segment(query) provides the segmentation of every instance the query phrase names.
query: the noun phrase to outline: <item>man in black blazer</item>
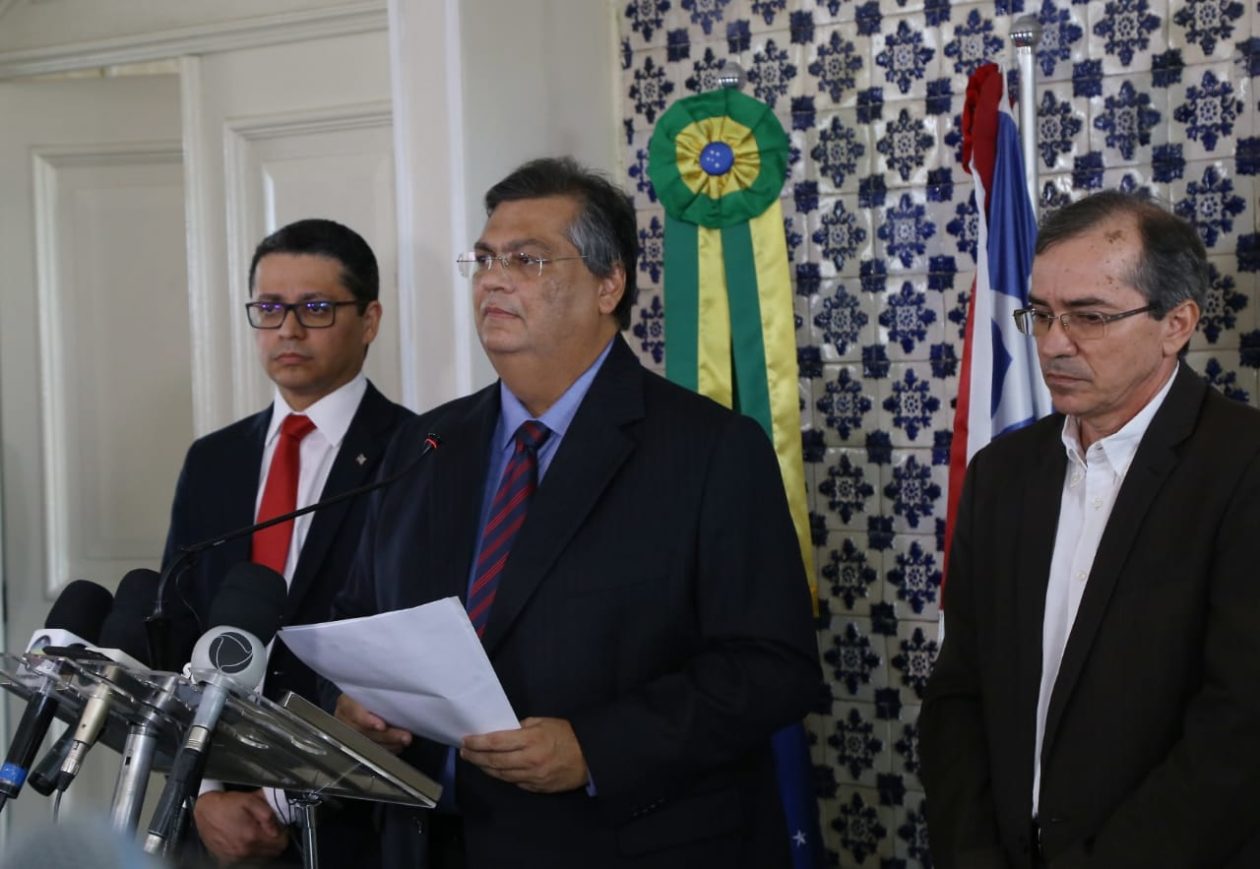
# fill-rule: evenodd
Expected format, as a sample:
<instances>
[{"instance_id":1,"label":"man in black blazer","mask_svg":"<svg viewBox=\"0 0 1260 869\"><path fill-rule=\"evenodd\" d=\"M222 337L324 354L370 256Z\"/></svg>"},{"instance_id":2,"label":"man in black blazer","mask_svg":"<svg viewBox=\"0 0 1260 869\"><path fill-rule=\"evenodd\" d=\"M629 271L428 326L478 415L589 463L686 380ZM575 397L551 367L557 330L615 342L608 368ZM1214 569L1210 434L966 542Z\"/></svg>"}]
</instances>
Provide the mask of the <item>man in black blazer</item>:
<instances>
[{"instance_id":1,"label":"man in black blazer","mask_svg":"<svg viewBox=\"0 0 1260 869\"><path fill-rule=\"evenodd\" d=\"M808 712L820 678L807 587L773 450L757 424L644 370L619 335L633 302L636 244L634 211L622 192L569 160L539 160L520 168L486 194L488 219L475 250L460 259L471 280L479 338L502 380L490 387L432 411L401 429L384 463L399 468L417 455L429 430L445 442L407 481L375 497L351 586L337 601L337 615L349 617L395 610L450 596L481 598L481 568L501 557L482 527L496 527L498 480L513 477L511 452L535 450L539 481L501 572L481 639L522 728L465 737L457 753L394 728L341 694L336 714L449 785L440 811L424 815L389 809L383 846L390 866L781 867L790 855L770 754L770 734ZM549 434L540 446L513 446L518 424L538 420ZM474 627L484 611L473 604Z\"/></svg>"},{"instance_id":2,"label":"man in black blazer","mask_svg":"<svg viewBox=\"0 0 1260 869\"><path fill-rule=\"evenodd\" d=\"M1198 321L1209 283L1205 251L1194 229L1150 201L1105 191L1050 215L1039 233L1029 307L1016 315L1023 331L1035 337L1043 375L1059 412L980 451L968 470L949 567L944 642L929 682L919 725L931 851L938 867L1187 867L1260 866L1260 587L1256 541L1260 526L1260 413L1222 397L1179 359Z\"/></svg>"},{"instance_id":3,"label":"man in black blazer","mask_svg":"<svg viewBox=\"0 0 1260 869\"><path fill-rule=\"evenodd\" d=\"M273 469L285 417L306 417L315 427L301 441L295 508L369 482L393 433L412 413L383 397L361 374L362 363L381 322L377 260L365 241L349 228L329 220L302 220L278 230L258 245L250 269L251 302L246 307L263 366L276 388L272 407L197 440L190 448L176 489L164 565L176 558L178 548L252 524L259 515L264 487ZM367 507L366 497L343 502L283 525L282 550L272 566L290 583L283 623L289 625L326 621L333 597L349 574ZM286 848L287 834L261 791L221 790L202 793L194 814L202 841L220 861L274 857ZM257 541L245 536L204 552L177 583L173 608L184 612L179 634L186 654L205 627L206 614L224 576L234 564L260 558ZM376 845L366 809L321 821L321 854L330 865L361 865ZM281 643L271 650L263 694L274 700L291 690L313 700L317 697L316 676Z\"/></svg>"}]
</instances>

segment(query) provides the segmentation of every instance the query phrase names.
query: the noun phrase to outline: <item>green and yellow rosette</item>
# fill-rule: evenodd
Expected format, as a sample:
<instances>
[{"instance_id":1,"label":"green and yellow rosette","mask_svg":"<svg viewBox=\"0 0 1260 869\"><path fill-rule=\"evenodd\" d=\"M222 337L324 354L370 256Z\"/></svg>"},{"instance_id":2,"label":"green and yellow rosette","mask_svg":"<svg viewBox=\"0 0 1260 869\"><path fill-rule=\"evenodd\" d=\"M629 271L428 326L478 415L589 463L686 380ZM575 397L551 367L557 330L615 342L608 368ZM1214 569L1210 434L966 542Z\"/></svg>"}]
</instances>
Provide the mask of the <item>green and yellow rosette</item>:
<instances>
[{"instance_id":1,"label":"green and yellow rosette","mask_svg":"<svg viewBox=\"0 0 1260 869\"><path fill-rule=\"evenodd\" d=\"M649 176L665 210L664 277L666 377L756 419L773 440L811 589L817 595L803 470L794 315L784 222L779 197L785 181L789 142L770 106L733 90L725 89L678 100L659 120L649 144Z\"/></svg>"}]
</instances>

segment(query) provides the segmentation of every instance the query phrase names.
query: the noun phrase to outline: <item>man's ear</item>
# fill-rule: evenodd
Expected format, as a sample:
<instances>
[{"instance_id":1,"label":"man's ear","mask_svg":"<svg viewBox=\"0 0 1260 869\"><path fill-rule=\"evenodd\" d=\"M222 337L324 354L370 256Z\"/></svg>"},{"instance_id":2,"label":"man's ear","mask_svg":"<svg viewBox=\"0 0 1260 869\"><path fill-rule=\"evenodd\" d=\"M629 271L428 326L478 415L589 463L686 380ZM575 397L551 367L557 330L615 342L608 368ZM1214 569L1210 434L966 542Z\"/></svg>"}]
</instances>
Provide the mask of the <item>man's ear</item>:
<instances>
[{"instance_id":1,"label":"man's ear","mask_svg":"<svg viewBox=\"0 0 1260 869\"><path fill-rule=\"evenodd\" d=\"M626 284L626 275L624 267L621 263L615 263L608 275L600 279L598 293L599 310L603 314L610 314L615 311L625 292Z\"/></svg>"},{"instance_id":2,"label":"man's ear","mask_svg":"<svg viewBox=\"0 0 1260 869\"><path fill-rule=\"evenodd\" d=\"M383 309L379 301L373 300L366 307L362 315L363 337L365 346L371 343L378 333Z\"/></svg>"},{"instance_id":3,"label":"man's ear","mask_svg":"<svg viewBox=\"0 0 1260 869\"><path fill-rule=\"evenodd\" d=\"M1188 343L1196 328L1200 317L1200 308L1194 300L1188 299L1179 304L1165 314L1161 321L1163 328L1162 346L1164 354L1168 356L1176 356L1184 345Z\"/></svg>"}]
</instances>

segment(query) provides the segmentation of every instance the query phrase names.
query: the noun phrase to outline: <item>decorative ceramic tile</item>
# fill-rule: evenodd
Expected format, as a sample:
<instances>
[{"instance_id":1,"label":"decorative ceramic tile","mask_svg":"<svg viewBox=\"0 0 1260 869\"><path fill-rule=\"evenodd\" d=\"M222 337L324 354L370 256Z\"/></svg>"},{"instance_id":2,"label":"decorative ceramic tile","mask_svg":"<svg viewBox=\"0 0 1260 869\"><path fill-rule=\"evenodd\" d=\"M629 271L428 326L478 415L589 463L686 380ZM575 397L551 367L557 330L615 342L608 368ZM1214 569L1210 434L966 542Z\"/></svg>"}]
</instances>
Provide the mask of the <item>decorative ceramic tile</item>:
<instances>
[{"instance_id":1,"label":"decorative ceramic tile","mask_svg":"<svg viewBox=\"0 0 1260 869\"><path fill-rule=\"evenodd\" d=\"M818 551L819 596L825 596L830 603L831 613L838 615L870 615L872 607L882 603L883 586L880 580L880 555L869 549L867 535L861 533L845 532L830 536L829 546Z\"/></svg>"},{"instance_id":2,"label":"decorative ceramic tile","mask_svg":"<svg viewBox=\"0 0 1260 869\"><path fill-rule=\"evenodd\" d=\"M838 768L847 773L846 780L863 786L875 788L878 776L890 773L892 768L892 749L889 722L877 718L873 703L836 702L829 734L826 740L829 755Z\"/></svg>"},{"instance_id":3,"label":"decorative ceramic tile","mask_svg":"<svg viewBox=\"0 0 1260 869\"><path fill-rule=\"evenodd\" d=\"M1242 42L1250 31L1254 4L1233 0L1195 0L1170 4L1168 43L1171 48L1181 52L1186 63L1195 64L1219 60L1229 60L1235 51L1235 42Z\"/></svg>"},{"instance_id":4,"label":"decorative ceramic tile","mask_svg":"<svg viewBox=\"0 0 1260 869\"><path fill-rule=\"evenodd\" d=\"M820 638L823 671L833 686L833 696L838 700L876 701L876 692L889 688L889 670L887 666L885 637L873 632L871 618L845 616L833 618L830 630L824 630Z\"/></svg>"},{"instance_id":5,"label":"decorative ceramic tile","mask_svg":"<svg viewBox=\"0 0 1260 869\"><path fill-rule=\"evenodd\" d=\"M945 331L944 307L941 295L927 289L928 275L909 275L904 278L891 282L881 301L877 320L879 340L888 348L889 359L894 362L921 360L930 356L930 348L943 342Z\"/></svg>"},{"instance_id":6,"label":"decorative ceramic tile","mask_svg":"<svg viewBox=\"0 0 1260 869\"><path fill-rule=\"evenodd\" d=\"M1171 123L1167 90L1153 87L1151 74L1138 74L1109 77L1104 81L1101 94L1090 99L1088 141L1090 151L1102 152L1107 166L1137 165L1148 166L1152 163L1153 150L1168 143Z\"/></svg>"},{"instance_id":7,"label":"decorative ceramic tile","mask_svg":"<svg viewBox=\"0 0 1260 869\"><path fill-rule=\"evenodd\" d=\"M1076 94L1074 83L1062 82L1040 87L1037 108L1037 147L1035 157L1038 172L1044 174L1071 170L1077 157L1089 150L1088 113L1088 100Z\"/></svg>"},{"instance_id":8,"label":"decorative ceramic tile","mask_svg":"<svg viewBox=\"0 0 1260 869\"><path fill-rule=\"evenodd\" d=\"M891 806L881 806L878 790L865 788L843 787L839 790L837 817L831 824L832 832L838 842L842 866L863 868L880 866L882 861L893 856L893 833L895 814Z\"/></svg>"},{"instance_id":9,"label":"decorative ceramic tile","mask_svg":"<svg viewBox=\"0 0 1260 869\"><path fill-rule=\"evenodd\" d=\"M928 535L906 534L897 536L891 548L883 553L884 577L887 587L884 592L885 598L893 603L894 612L899 620L912 620L929 623L934 638L939 612L939 589L944 557L936 550L934 538Z\"/></svg>"},{"instance_id":10,"label":"decorative ceramic tile","mask_svg":"<svg viewBox=\"0 0 1260 869\"><path fill-rule=\"evenodd\" d=\"M853 35L851 27L826 27L817 33L818 40L807 53L807 71L810 78L805 82L819 97L819 108L829 105L841 108L856 108L858 93L870 90L872 61L869 40Z\"/></svg>"},{"instance_id":11,"label":"decorative ceramic tile","mask_svg":"<svg viewBox=\"0 0 1260 869\"><path fill-rule=\"evenodd\" d=\"M1067 4L1053 0L1042 0L1035 13L1042 28L1041 37L1035 49L1038 82L1070 81L1074 65L1086 59L1087 46L1086 37L1085 5Z\"/></svg>"},{"instance_id":12,"label":"decorative ceramic tile","mask_svg":"<svg viewBox=\"0 0 1260 869\"><path fill-rule=\"evenodd\" d=\"M1232 154L1233 138L1252 135L1251 120L1253 115L1248 109L1251 93L1250 79L1237 76L1236 67L1228 62L1186 68L1180 82L1169 87L1168 94L1173 125L1170 132L1170 144L1181 144L1186 161L1205 159L1228 159Z\"/></svg>"},{"instance_id":13,"label":"decorative ceramic tile","mask_svg":"<svg viewBox=\"0 0 1260 869\"><path fill-rule=\"evenodd\" d=\"M1152 46L1160 46L1166 33L1167 0L1107 0L1107 2L1091 2L1088 6L1088 54L1091 59L1101 60L1103 72L1109 74L1149 70Z\"/></svg>"},{"instance_id":14,"label":"decorative ceramic tile","mask_svg":"<svg viewBox=\"0 0 1260 869\"><path fill-rule=\"evenodd\" d=\"M816 174L819 189L827 193L857 193L860 179L870 176L877 154L871 126L858 121L856 109L841 109L818 114L817 126L807 134L804 150Z\"/></svg>"},{"instance_id":15,"label":"decorative ceramic tile","mask_svg":"<svg viewBox=\"0 0 1260 869\"><path fill-rule=\"evenodd\" d=\"M932 449L894 450L892 462L881 468L882 494L892 519L891 526L895 534L930 534L934 532L936 518L944 519L944 494L947 489L947 468L933 463ZM924 441L932 441L932 432L922 432Z\"/></svg>"}]
</instances>

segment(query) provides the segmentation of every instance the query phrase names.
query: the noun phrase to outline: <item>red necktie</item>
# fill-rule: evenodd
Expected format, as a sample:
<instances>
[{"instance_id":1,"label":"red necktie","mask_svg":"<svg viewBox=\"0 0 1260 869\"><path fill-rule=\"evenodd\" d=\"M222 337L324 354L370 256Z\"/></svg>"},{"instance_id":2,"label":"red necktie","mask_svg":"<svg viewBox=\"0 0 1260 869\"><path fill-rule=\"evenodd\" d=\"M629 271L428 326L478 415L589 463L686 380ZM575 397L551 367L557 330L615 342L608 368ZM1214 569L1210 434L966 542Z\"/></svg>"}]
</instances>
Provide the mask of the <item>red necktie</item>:
<instances>
[{"instance_id":1,"label":"red necktie","mask_svg":"<svg viewBox=\"0 0 1260 869\"><path fill-rule=\"evenodd\" d=\"M300 467L300 443L316 427L308 416L291 414L283 421L271 463L257 517L258 523L296 509L297 491ZM252 539L251 561L268 567L280 574L284 574L294 523L290 520L256 532Z\"/></svg>"},{"instance_id":2,"label":"red necktie","mask_svg":"<svg viewBox=\"0 0 1260 869\"><path fill-rule=\"evenodd\" d=\"M500 574L508 558L513 540L525 519L530 500L537 486L537 451L547 440L551 432L544 424L534 420L527 420L516 430L514 452L508 462L490 509L486 524L482 531L480 552L474 578L468 593L467 607L470 619L479 637L483 635L496 593Z\"/></svg>"}]
</instances>

